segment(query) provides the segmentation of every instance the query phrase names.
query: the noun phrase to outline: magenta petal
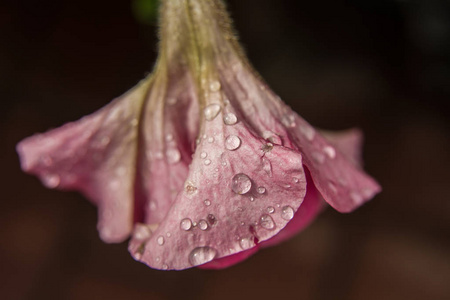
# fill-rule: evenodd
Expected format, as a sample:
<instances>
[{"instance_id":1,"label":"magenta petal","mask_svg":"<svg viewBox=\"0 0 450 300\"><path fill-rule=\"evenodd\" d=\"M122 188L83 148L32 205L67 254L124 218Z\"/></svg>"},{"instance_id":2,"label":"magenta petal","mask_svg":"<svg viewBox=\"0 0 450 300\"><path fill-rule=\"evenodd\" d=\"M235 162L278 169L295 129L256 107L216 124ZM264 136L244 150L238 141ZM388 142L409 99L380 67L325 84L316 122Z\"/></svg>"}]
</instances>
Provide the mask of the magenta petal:
<instances>
[{"instance_id":1,"label":"magenta petal","mask_svg":"<svg viewBox=\"0 0 450 300\"><path fill-rule=\"evenodd\" d=\"M69 123L61 127L42 134L38 134L21 141L17 146L22 168L26 172L37 175L47 187L54 188L81 191L98 206L98 227L102 239L106 242L119 242L125 240L131 232L133 223L133 204L134 182L136 159L136 149L139 119L147 84L143 82L124 95L98 111L75 122Z\"/></svg>"},{"instance_id":2,"label":"magenta petal","mask_svg":"<svg viewBox=\"0 0 450 300\"><path fill-rule=\"evenodd\" d=\"M199 265L255 247L258 242L266 240L277 234L293 217L295 212L302 202L305 194L306 182L301 155L296 151L277 145L268 146L266 141L255 136L243 121L231 126L224 125L221 112L215 119L206 123L203 136L196 150L183 191L179 193L171 209L158 228L145 238L133 236L129 248L134 257L152 267L160 269L183 269Z\"/></svg>"}]
</instances>

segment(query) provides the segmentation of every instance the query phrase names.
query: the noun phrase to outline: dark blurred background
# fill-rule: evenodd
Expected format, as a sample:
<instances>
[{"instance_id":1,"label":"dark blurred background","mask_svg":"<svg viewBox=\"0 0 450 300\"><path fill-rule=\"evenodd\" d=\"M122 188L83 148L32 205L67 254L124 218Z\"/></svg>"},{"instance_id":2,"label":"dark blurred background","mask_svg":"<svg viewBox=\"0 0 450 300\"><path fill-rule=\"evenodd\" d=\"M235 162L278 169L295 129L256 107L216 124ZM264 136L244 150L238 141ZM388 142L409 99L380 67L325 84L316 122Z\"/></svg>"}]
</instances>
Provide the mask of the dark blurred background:
<instances>
[{"instance_id":1,"label":"dark blurred background","mask_svg":"<svg viewBox=\"0 0 450 300\"><path fill-rule=\"evenodd\" d=\"M222 271L187 270L180 272L156 271L132 260L127 251L127 244L107 245L101 242L96 233L96 209L78 193L65 193L44 188L37 179L21 173L14 147L20 139L79 118L94 111L133 86L151 70L156 57L155 10L151 0L118 1L92 0L65 1L35 0L22 1L2 0L0 4L0 140L1 189L0 229L0 299L279 299L283 298L316 299L450 299L450 208L449 185L450 16L450 0L348 0L301 1L229 0L228 5L243 44L252 62L273 89L301 115L315 126L334 130L357 126L365 131L365 167L385 188L375 199L351 214L340 214L329 208L304 232L286 243L260 252L243 263Z\"/></svg>"}]
</instances>

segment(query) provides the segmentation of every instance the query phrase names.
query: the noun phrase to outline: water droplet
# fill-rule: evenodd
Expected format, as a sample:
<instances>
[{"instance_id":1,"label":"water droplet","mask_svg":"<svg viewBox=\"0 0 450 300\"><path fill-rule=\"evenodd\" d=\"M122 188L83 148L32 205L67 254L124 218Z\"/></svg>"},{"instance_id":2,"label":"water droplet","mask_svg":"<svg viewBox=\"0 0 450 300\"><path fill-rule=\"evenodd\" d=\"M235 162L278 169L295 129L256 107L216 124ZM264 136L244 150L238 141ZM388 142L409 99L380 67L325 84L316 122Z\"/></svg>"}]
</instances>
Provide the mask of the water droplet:
<instances>
[{"instance_id":1,"label":"water droplet","mask_svg":"<svg viewBox=\"0 0 450 300\"><path fill-rule=\"evenodd\" d=\"M189 261L193 266L197 266L211 261L215 258L217 254L217 250L211 247L205 246L203 247L198 247L192 250L189 255Z\"/></svg>"},{"instance_id":2,"label":"water droplet","mask_svg":"<svg viewBox=\"0 0 450 300\"><path fill-rule=\"evenodd\" d=\"M185 190L187 194L193 194L197 189L196 187L189 183L189 185L188 183L185 187Z\"/></svg>"},{"instance_id":3,"label":"water droplet","mask_svg":"<svg viewBox=\"0 0 450 300\"><path fill-rule=\"evenodd\" d=\"M169 231L168 233L167 231L166 236L170 238L171 237L171 233Z\"/></svg>"},{"instance_id":4,"label":"water droplet","mask_svg":"<svg viewBox=\"0 0 450 300\"><path fill-rule=\"evenodd\" d=\"M311 154L313 159L316 163L321 164L325 161L325 157L322 153L318 152L314 152Z\"/></svg>"},{"instance_id":5,"label":"water droplet","mask_svg":"<svg viewBox=\"0 0 450 300\"><path fill-rule=\"evenodd\" d=\"M157 239L157 241L158 245L162 246L163 245L165 241L163 236L159 236Z\"/></svg>"},{"instance_id":6,"label":"water droplet","mask_svg":"<svg viewBox=\"0 0 450 300\"><path fill-rule=\"evenodd\" d=\"M138 119L137 118L133 118L130 122L130 125L133 126L133 127L138 125Z\"/></svg>"},{"instance_id":7,"label":"water droplet","mask_svg":"<svg viewBox=\"0 0 450 300\"><path fill-rule=\"evenodd\" d=\"M272 214L273 212L274 214L275 208L271 206L267 207L267 209L268 213Z\"/></svg>"},{"instance_id":8,"label":"water droplet","mask_svg":"<svg viewBox=\"0 0 450 300\"><path fill-rule=\"evenodd\" d=\"M133 238L139 240L146 240L150 238L152 234L152 232L148 225L140 223L136 223L133 232Z\"/></svg>"},{"instance_id":9,"label":"water droplet","mask_svg":"<svg viewBox=\"0 0 450 300\"><path fill-rule=\"evenodd\" d=\"M254 240L251 238L242 238L239 240L239 244L242 249L242 250L246 250L252 248L254 246L255 246Z\"/></svg>"},{"instance_id":10,"label":"water droplet","mask_svg":"<svg viewBox=\"0 0 450 300\"><path fill-rule=\"evenodd\" d=\"M42 177L42 181L44 185L48 188L53 188L51 189L58 187L60 183L60 176L56 174L47 174Z\"/></svg>"},{"instance_id":11,"label":"water droplet","mask_svg":"<svg viewBox=\"0 0 450 300\"><path fill-rule=\"evenodd\" d=\"M206 140L210 143L213 143L214 141L214 137L210 137Z\"/></svg>"},{"instance_id":12,"label":"water droplet","mask_svg":"<svg viewBox=\"0 0 450 300\"><path fill-rule=\"evenodd\" d=\"M141 259L143 254L145 251L145 244L146 246L145 242L144 242L140 244L137 249L135 253L134 252L135 259L139 260Z\"/></svg>"},{"instance_id":13,"label":"water droplet","mask_svg":"<svg viewBox=\"0 0 450 300\"><path fill-rule=\"evenodd\" d=\"M167 161L171 164L172 164L176 163L180 161L181 155L179 150L175 148L170 148L172 149L168 149L166 152Z\"/></svg>"},{"instance_id":14,"label":"water droplet","mask_svg":"<svg viewBox=\"0 0 450 300\"><path fill-rule=\"evenodd\" d=\"M295 127L296 123L295 122L295 115L292 113L288 113L283 116L281 122L282 120L283 125L284 125L291 128Z\"/></svg>"},{"instance_id":15,"label":"water droplet","mask_svg":"<svg viewBox=\"0 0 450 300\"><path fill-rule=\"evenodd\" d=\"M270 230L271 230L275 228L275 224L271 216L267 215L268 214L263 214L260 218L260 225L264 228Z\"/></svg>"},{"instance_id":16,"label":"water droplet","mask_svg":"<svg viewBox=\"0 0 450 300\"><path fill-rule=\"evenodd\" d=\"M237 118L235 114L231 113L226 113L228 114L225 114L223 118L224 124L229 125L233 125L237 123Z\"/></svg>"},{"instance_id":17,"label":"water droplet","mask_svg":"<svg viewBox=\"0 0 450 300\"><path fill-rule=\"evenodd\" d=\"M291 220L294 216L294 211L292 207L288 206L284 206L281 211L281 215L282 219L287 220Z\"/></svg>"},{"instance_id":18,"label":"water droplet","mask_svg":"<svg viewBox=\"0 0 450 300\"><path fill-rule=\"evenodd\" d=\"M204 109L204 113L206 120L211 121L218 115L221 109L220 105L218 104L210 104Z\"/></svg>"},{"instance_id":19,"label":"water droplet","mask_svg":"<svg viewBox=\"0 0 450 300\"><path fill-rule=\"evenodd\" d=\"M207 222L205 221L207 220L201 219L200 221L199 219L198 226L201 230L207 230L208 228L209 227Z\"/></svg>"},{"instance_id":20,"label":"water droplet","mask_svg":"<svg viewBox=\"0 0 450 300\"><path fill-rule=\"evenodd\" d=\"M207 199L205 201L204 199L204 203L206 206L210 206L211 205L211 201Z\"/></svg>"},{"instance_id":21,"label":"water droplet","mask_svg":"<svg viewBox=\"0 0 450 300\"><path fill-rule=\"evenodd\" d=\"M335 184L334 184L331 182L329 182L328 185L329 189L333 192L331 193L337 194L337 192L338 192L336 187Z\"/></svg>"},{"instance_id":22,"label":"water droplet","mask_svg":"<svg viewBox=\"0 0 450 300\"><path fill-rule=\"evenodd\" d=\"M266 192L266 188L263 186L261 186L257 188L257 192L260 194L264 194Z\"/></svg>"},{"instance_id":23,"label":"water droplet","mask_svg":"<svg viewBox=\"0 0 450 300\"><path fill-rule=\"evenodd\" d=\"M210 159L206 159L204 162L204 165L210 165L211 164L211 160Z\"/></svg>"},{"instance_id":24,"label":"water droplet","mask_svg":"<svg viewBox=\"0 0 450 300\"><path fill-rule=\"evenodd\" d=\"M336 153L335 149L331 146L327 146L323 148L324 153L330 158L332 159L335 158L336 154Z\"/></svg>"},{"instance_id":25,"label":"water droplet","mask_svg":"<svg viewBox=\"0 0 450 300\"><path fill-rule=\"evenodd\" d=\"M239 148L241 144L241 141L239 137L234 135L231 135L227 137L225 141L225 145L226 149L231 150L231 151L235 150Z\"/></svg>"},{"instance_id":26,"label":"water droplet","mask_svg":"<svg viewBox=\"0 0 450 300\"><path fill-rule=\"evenodd\" d=\"M293 179L294 183L299 183L299 179L295 177Z\"/></svg>"},{"instance_id":27,"label":"water droplet","mask_svg":"<svg viewBox=\"0 0 450 300\"><path fill-rule=\"evenodd\" d=\"M304 125L300 126L300 131L305 138L309 141L312 141L314 139L315 133L314 129L309 125Z\"/></svg>"},{"instance_id":28,"label":"water droplet","mask_svg":"<svg viewBox=\"0 0 450 300\"><path fill-rule=\"evenodd\" d=\"M237 194L244 194L250 191L252 184L250 178L246 175L242 173L240 173L233 176L232 181L231 187L233 191Z\"/></svg>"},{"instance_id":29,"label":"water droplet","mask_svg":"<svg viewBox=\"0 0 450 300\"><path fill-rule=\"evenodd\" d=\"M272 177L272 166L269 160L265 157L264 157L260 160L262 160L262 167L265 172L266 172L269 177Z\"/></svg>"},{"instance_id":30,"label":"water droplet","mask_svg":"<svg viewBox=\"0 0 450 300\"><path fill-rule=\"evenodd\" d=\"M221 86L220 82L216 81L212 81L210 84L210 91L215 92L219 91L221 87Z\"/></svg>"},{"instance_id":31,"label":"water droplet","mask_svg":"<svg viewBox=\"0 0 450 300\"><path fill-rule=\"evenodd\" d=\"M362 203L364 199L363 199L362 195L355 191L351 192L350 195L351 199L356 203L354 204L360 204Z\"/></svg>"},{"instance_id":32,"label":"water droplet","mask_svg":"<svg viewBox=\"0 0 450 300\"><path fill-rule=\"evenodd\" d=\"M266 153L271 151L273 148L273 144L271 143L266 143L268 144L264 144L261 146L261 150Z\"/></svg>"},{"instance_id":33,"label":"water droplet","mask_svg":"<svg viewBox=\"0 0 450 300\"><path fill-rule=\"evenodd\" d=\"M202 159L206 158L207 157L207 153L206 152L202 152L200 156Z\"/></svg>"},{"instance_id":34,"label":"water droplet","mask_svg":"<svg viewBox=\"0 0 450 300\"><path fill-rule=\"evenodd\" d=\"M187 231L191 229L193 224L192 223L191 219L187 218L185 218L181 220L180 224L180 228L183 230Z\"/></svg>"},{"instance_id":35,"label":"water droplet","mask_svg":"<svg viewBox=\"0 0 450 300\"><path fill-rule=\"evenodd\" d=\"M265 131L262 133L262 137L267 140L271 142L272 143L281 145L282 143L281 137L278 135L270 131Z\"/></svg>"},{"instance_id":36,"label":"water droplet","mask_svg":"<svg viewBox=\"0 0 450 300\"><path fill-rule=\"evenodd\" d=\"M173 135L170 133L166 135L166 141L169 142L173 140Z\"/></svg>"},{"instance_id":37,"label":"water droplet","mask_svg":"<svg viewBox=\"0 0 450 300\"><path fill-rule=\"evenodd\" d=\"M163 270L167 270L169 268L167 264L163 264L161 269Z\"/></svg>"},{"instance_id":38,"label":"water droplet","mask_svg":"<svg viewBox=\"0 0 450 300\"><path fill-rule=\"evenodd\" d=\"M212 214L208 214L207 219L209 223L211 226L215 225L217 221L216 217Z\"/></svg>"},{"instance_id":39,"label":"water droplet","mask_svg":"<svg viewBox=\"0 0 450 300\"><path fill-rule=\"evenodd\" d=\"M250 200L251 202L255 201L255 198L252 196L250 196Z\"/></svg>"}]
</instances>

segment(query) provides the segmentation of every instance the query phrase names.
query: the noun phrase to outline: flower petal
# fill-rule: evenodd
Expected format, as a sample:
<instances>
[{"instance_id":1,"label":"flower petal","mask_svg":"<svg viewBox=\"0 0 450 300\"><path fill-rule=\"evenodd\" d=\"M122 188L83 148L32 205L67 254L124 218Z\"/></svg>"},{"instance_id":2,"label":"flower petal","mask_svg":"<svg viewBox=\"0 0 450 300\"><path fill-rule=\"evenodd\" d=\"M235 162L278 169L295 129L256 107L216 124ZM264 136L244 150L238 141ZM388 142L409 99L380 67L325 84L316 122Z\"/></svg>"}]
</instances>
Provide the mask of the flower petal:
<instances>
[{"instance_id":1,"label":"flower petal","mask_svg":"<svg viewBox=\"0 0 450 300\"><path fill-rule=\"evenodd\" d=\"M267 131L271 132L275 140L287 147L300 151L304 159L304 164L308 167L315 185L326 201L337 210L341 212L350 212L370 199L381 190L377 182L358 167L348 155L355 156L355 147L343 147L341 142L337 148L326 139L319 132L282 102L271 90L244 65L237 61L232 68L222 68L222 80L228 81L227 86L239 87L242 95L234 101L240 102L246 120L252 120L252 127L263 137ZM342 153L341 149L347 152L350 148L354 149L348 154ZM352 137L354 145L357 140L355 133Z\"/></svg>"},{"instance_id":2,"label":"flower petal","mask_svg":"<svg viewBox=\"0 0 450 300\"><path fill-rule=\"evenodd\" d=\"M47 187L71 190L79 190L94 202L98 207L99 222L98 227L102 239L106 242L120 242L127 238L132 229L133 221L133 200L138 126L141 109L149 81L142 81L139 85L98 111L75 122L70 123L42 134L38 134L21 141L17 146L22 168L25 172L37 175Z\"/></svg>"},{"instance_id":3,"label":"flower petal","mask_svg":"<svg viewBox=\"0 0 450 300\"><path fill-rule=\"evenodd\" d=\"M170 211L156 230L152 230L152 235L144 239L134 236L130 243L129 249L134 257L152 267L160 269L183 269L203 264L215 259L231 255L255 247L257 243L268 239L277 234L293 217L305 195L306 182L301 155L297 152L281 146L268 144L265 140L257 137L243 119L227 126L222 119L230 113L237 114L230 105L225 108L224 114L219 113L205 124L203 135L196 150L183 191L179 193Z\"/></svg>"}]
</instances>

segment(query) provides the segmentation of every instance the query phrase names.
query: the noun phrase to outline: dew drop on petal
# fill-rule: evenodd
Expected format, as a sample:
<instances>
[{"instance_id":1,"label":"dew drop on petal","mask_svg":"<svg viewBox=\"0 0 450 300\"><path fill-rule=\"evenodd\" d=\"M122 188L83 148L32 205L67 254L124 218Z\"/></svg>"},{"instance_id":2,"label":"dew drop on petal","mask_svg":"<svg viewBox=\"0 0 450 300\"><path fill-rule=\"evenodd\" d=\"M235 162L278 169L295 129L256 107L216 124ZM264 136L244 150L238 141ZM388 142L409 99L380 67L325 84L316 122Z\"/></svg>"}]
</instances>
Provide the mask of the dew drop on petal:
<instances>
[{"instance_id":1,"label":"dew drop on petal","mask_svg":"<svg viewBox=\"0 0 450 300\"><path fill-rule=\"evenodd\" d=\"M268 208L267 206L267 212L271 214L275 212L275 208L273 206L269 206Z\"/></svg>"},{"instance_id":2,"label":"dew drop on petal","mask_svg":"<svg viewBox=\"0 0 450 300\"><path fill-rule=\"evenodd\" d=\"M165 241L163 236L159 236L157 239L157 241L158 245L162 246L163 245Z\"/></svg>"},{"instance_id":3,"label":"dew drop on petal","mask_svg":"<svg viewBox=\"0 0 450 300\"><path fill-rule=\"evenodd\" d=\"M210 143L213 143L214 141L214 137L208 137L207 141Z\"/></svg>"},{"instance_id":4,"label":"dew drop on petal","mask_svg":"<svg viewBox=\"0 0 450 300\"><path fill-rule=\"evenodd\" d=\"M257 188L257 192L260 194L264 194L266 192L266 188L263 186L261 186Z\"/></svg>"},{"instance_id":5,"label":"dew drop on petal","mask_svg":"<svg viewBox=\"0 0 450 300\"><path fill-rule=\"evenodd\" d=\"M316 163L321 164L325 161L325 157L322 153L318 152L312 152L312 154L311 154L313 159Z\"/></svg>"},{"instance_id":6,"label":"dew drop on petal","mask_svg":"<svg viewBox=\"0 0 450 300\"><path fill-rule=\"evenodd\" d=\"M162 270L167 270L169 268L167 264L163 264L162 266Z\"/></svg>"},{"instance_id":7,"label":"dew drop on petal","mask_svg":"<svg viewBox=\"0 0 450 300\"><path fill-rule=\"evenodd\" d=\"M217 254L217 250L211 247L205 246L203 247L198 247L192 250L189 255L189 261L192 266L195 266L203 264L211 261L215 258Z\"/></svg>"},{"instance_id":8,"label":"dew drop on petal","mask_svg":"<svg viewBox=\"0 0 450 300\"><path fill-rule=\"evenodd\" d=\"M305 138L309 141L312 141L314 139L315 133L314 129L309 125L304 125L300 126L300 131Z\"/></svg>"},{"instance_id":9,"label":"dew drop on petal","mask_svg":"<svg viewBox=\"0 0 450 300\"><path fill-rule=\"evenodd\" d=\"M237 118L235 114L231 113L226 113L228 114L225 114L223 118L224 124L229 125L233 125L237 123Z\"/></svg>"},{"instance_id":10,"label":"dew drop on petal","mask_svg":"<svg viewBox=\"0 0 450 300\"><path fill-rule=\"evenodd\" d=\"M335 158L336 154L336 153L335 149L331 146L327 146L323 148L324 153L331 159Z\"/></svg>"},{"instance_id":11,"label":"dew drop on petal","mask_svg":"<svg viewBox=\"0 0 450 300\"><path fill-rule=\"evenodd\" d=\"M169 142L173 140L173 135L170 133L166 135L166 141Z\"/></svg>"},{"instance_id":12,"label":"dew drop on petal","mask_svg":"<svg viewBox=\"0 0 450 300\"><path fill-rule=\"evenodd\" d=\"M185 190L187 194L193 194L197 189L196 187L191 184L187 184L185 187Z\"/></svg>"},{"instance_id":13,"label":"dew drop on petal","mask_svg":"<svg viewBox=\"0 0 450 300\"><path fill-rule=\"evenodd\" d=\"M262 160L262 167L265 172L266 172L269 177L272 177L272 166L270 160L265 157L263 157Z\"/></svg>"},{"instance_id":14,"label":"dew drop on petal","mask_svg":"<svg viewBox=\"0 0 450 300\"><path fill-rule=\"evenodd\" d=\"M284 206L281 211L281 215L282 219L287 220L291 220L294 216L294 211L292 207L288 206Z\"/></svg>"},{"instance_id":15,"label":"dew drop on petal","mask_svg":"<svg viewBox=\"0 0 450 300\"><path fill-rule=\"evenodd\" d=\"M233 191L237 194L244 194L250 191L252 184L250 178L246 175L242 173L240 173L233 176L232 181L231 187Z\"/></svg>"},{"instance_id":16,"label":"dew drop on petal","mask_svg":"<svg viewBox=\"0 0 450 300\"><path fill-rule=\"evenodd\" d=\"M207 157L207 153L206 152L202 152L200 156L202 159L206 158Z\"/></svg>"},{"instance_id":17,"label":"dew drop on petal","mask_svg":"<svg viewBox=\"0 0 450 300\"><path fill-rule=\"evenodd\" d=\"M280 145L282 144L282 141L280 136L270 131L265 131L262 133L262 137L266 140L272 143Z\"/></svg>"},{"instance_id":18,"label":"dew drop on petal","mask_svg":"<svg viewBox=\"0 0 450 300\"><path fill-rule=\"evenodd\" d=\"M205 201L204 199L204 203L206 206L210 206L211 205L211 201L207 199Z\"/></svg>"},{"instance_id":19,"label":"dew drop on petal","mask_svg":"<svg viewBox=\"0 0 450 300\"><path fill-rule=\"evenodd\" d=\"M150 238L152 234L152 232L148 225L140 223L136 223L133 230L133 238L139 240L146 240Z\"/></svg>"},{"instance_id":20,"label":"dew drop on petal","mask_svg":"<svg viewBox=\"0 0 450 300\"><path fill-rule=\"evenodd\" d=\"M209 223L211 226L215 225L217 221L216 217L212 214L209 214L207 217L207 219Z\"/></svg>"},{"instance_id":21,"label":"dew drop on petal","mask_svg":"<svg viewBox=\"0 0 450 300\"><path fill-rule=\"evenodd\" d=\"M218 115L221 109L220 105L218 104L210 104L204 109L204 113L206 120L211 121Z\"/></svg>"},{"instance_id":22,"label":"dew drop on petal","mask_svg":"<svg viewBox=\"0 0 450 300\"><path fill-rule=\"evenodd\" d=\"M292 113L288 113L283 116L281 122L282 120L283 125L284 125L291 128L295 127L296 123L295 122L295 115Z\"/></svg>"},{"instance_id":23,"label":"dew drop on petal","mask_svg":"<svg viewBox=\"0 0 450 300\"><path fill-rule=\"evenodd\" d=\"M219 91L221 87L221 85L219 81L212 81L210 84L210 91L215 92Z\"/></svg>"},{"instance_id":24,"label":"dew drop on petal","mask_svg":"<svg viewBox=\"0 0 450 300\"><path fill-rule=\"evenodd\" d=\"M271 216L267 215L268 214L263 214L260 218L260 225L264 228L270 230L271 230L275 228L275 224Z\"/></svg>"},{"instance_id":25,"label":"dew drop on petal","mask_svg":"<svg viewBox=\"0 0 450 300\"><path fill-rule=\"evenodd\" d=\"M172 149L168 149L166 152L167 161L171 164L172 164L176 163L180 161L181 155L179 150L175 148L170 148Z\"/></svg>"},{"instance_id":26,"label":"dew drop on petal","mask_svg":"<svg viewBox=\"0 0 450 300\"><path fill-rule=\"evenodd\" d=\"M231 151L235 150L239 148L241 144L241 141L239 137L234 135L231 135L227 137L225 141L225 145L226 149L231 150Z\"/></svg>"},{"instance_id":27,"label":"dew drop on petal","mask_svg":"<svg viewBox=\"0 0 450 300\"><path fill-rule=\"evenodd\" d=\"M51 189L58 187L60 183L60 176L56 174L47 174L42 177L42 181L44 185L48 188L53 188Z\"/></svg>"},{"instance_id":28,"label":"dew drop on petal","mask_svg":"<svg viewBox=\"0 0 450 300\"><path fill-rule=\"evenodd\" d=\"M183 218L185 219L181 220L180 224L180 228L183 230L187 231L191 229L193 224L192 223L191 219L187 218Z\"/></svg>"},{"instance_id":29,"label":"dew drop on petal","mask_svg":"<svg viewBox=\"0 0 450 300\"><path fill-rule=\"evenodd\" d=\"M256 245L255 244L253 240L254 239L248 238L242 238L239 240L239 244L242 249L242 250L246 250L251 248Z\"/></svg>"},{"instance_id":30,"label":"dew drop on petal","mask_svg":"<svg viewBox=\"0 0 450 300\"><path fill-rule=\"evenodd\" d=\"M206 159L204 162L204 165L210 165L211 164L211 160L210 159Z\"/></svg>"},{"instance_id":31,"label":"dew drop on petal","mask_svg":"<svg viewBox=\"0 0 450 300\"><path fill-rule=\"evenodd\" d=\"M200 221L199 219L198 226L201 230L207 230L209 226L208 225L207 221L203 219L201 219Z\"/></svg>"}]
</instances>

